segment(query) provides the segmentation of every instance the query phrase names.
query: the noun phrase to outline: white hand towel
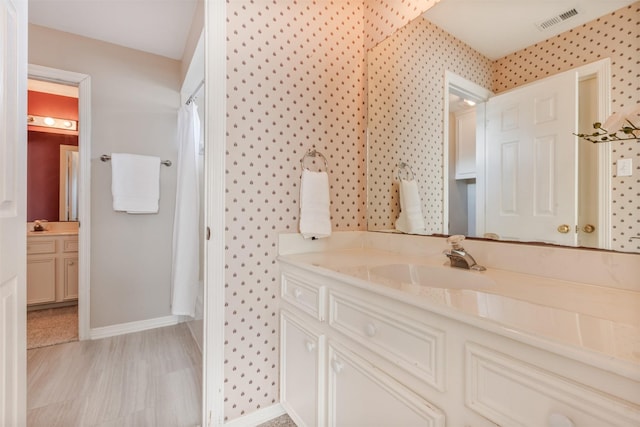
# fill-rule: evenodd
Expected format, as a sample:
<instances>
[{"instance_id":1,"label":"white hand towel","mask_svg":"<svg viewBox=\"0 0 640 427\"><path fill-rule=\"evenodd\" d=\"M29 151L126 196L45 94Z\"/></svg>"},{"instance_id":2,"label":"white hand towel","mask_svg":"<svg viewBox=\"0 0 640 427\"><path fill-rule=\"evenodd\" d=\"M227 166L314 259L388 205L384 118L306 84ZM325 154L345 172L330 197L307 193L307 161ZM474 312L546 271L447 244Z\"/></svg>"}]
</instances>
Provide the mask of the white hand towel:
<instances>
[{"instance_id":1,"label":"white hand towel","mask_svg":"<svg viewBox=\"0 0 640 427\"><path fill-rule=\"evenodd\" d=\"M300 231L304 238L321 238L330 236L331 232L330 207L329 184L327 172L316 172L305 169L302 172L300 191Z\"/></svg>"},{"instance_id":2,"label":"white hand towel","mask_svg":"<svg viewBox=\"0 0 640 427\"><path fill-rule=\"evenodd\" d=\"M111 157L112 171L112 182L113 210L118 211L124 211L128 213L158 213L159 202L160 157L119 153L112 153Z\"/></svg>"},{"instance_id":3,"label":"white hand towel","mask_svg":"<svg viewBox=\"0 0 640 427\"><path fill-rule=\"evenodd\" d=\"M399 191L401 212L396 222L396 229L406 233L419 233L424 232L426 227L422 213L422 205L418 190L417 182L414 180L401 180L399 184Z\"/></svg>"}]
</instances>

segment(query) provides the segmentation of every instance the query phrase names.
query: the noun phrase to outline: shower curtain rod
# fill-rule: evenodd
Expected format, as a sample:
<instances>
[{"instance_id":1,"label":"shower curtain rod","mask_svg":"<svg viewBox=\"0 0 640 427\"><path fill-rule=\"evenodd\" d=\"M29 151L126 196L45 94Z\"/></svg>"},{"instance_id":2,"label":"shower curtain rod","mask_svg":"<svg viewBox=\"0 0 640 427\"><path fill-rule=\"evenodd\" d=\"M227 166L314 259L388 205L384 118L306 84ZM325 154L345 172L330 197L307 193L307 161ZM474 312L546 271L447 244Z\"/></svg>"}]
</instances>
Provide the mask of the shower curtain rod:
<instances>
[{"instance_id":1,"label":"shower curtain rod","mask_svg":"<svg viewBox=\"0 0 640 427\"><path fill-rule=\"evenodd\" d=\"M205 83L205 82L204 78L189 97L185 103L187 105L189 105L195 98L195 96Z\"/></svg>"}]
</instances>

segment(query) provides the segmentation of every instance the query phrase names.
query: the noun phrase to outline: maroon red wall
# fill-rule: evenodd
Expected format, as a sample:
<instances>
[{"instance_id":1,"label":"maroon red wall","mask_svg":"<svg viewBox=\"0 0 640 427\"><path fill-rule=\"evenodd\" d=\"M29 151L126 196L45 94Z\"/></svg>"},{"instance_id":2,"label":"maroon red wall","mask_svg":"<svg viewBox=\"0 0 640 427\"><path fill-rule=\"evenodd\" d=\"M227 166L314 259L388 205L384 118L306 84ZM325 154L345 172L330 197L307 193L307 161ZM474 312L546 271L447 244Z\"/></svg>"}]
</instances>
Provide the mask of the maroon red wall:
<instances>
[{"instance_id":1,"label":"maroon red wall","mask_svg":"<svg viewBox=\"0 0 640 427\"><path fill-rule=\"evenodd\" d=\"M37 116L61 118L78 121L78 99L76 98L57 95L42 92L28 91L28 114ZM61 129L57 129L35 126L28 126L28 130L33 130L71 135L77 135L78 131L72 131Z\"/></svg>"}]
</instances>

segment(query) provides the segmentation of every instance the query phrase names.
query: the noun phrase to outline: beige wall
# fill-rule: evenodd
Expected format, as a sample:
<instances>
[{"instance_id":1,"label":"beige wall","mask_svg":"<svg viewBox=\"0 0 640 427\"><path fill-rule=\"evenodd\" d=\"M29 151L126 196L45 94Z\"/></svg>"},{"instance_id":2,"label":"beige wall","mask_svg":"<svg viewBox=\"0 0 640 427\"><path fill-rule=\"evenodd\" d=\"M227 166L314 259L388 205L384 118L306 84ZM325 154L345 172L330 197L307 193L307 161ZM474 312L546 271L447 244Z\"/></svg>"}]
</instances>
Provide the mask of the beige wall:
<instances>
[{"instance_id":1,"label":"beige wall","mask_svg":"<svg viewBox=\"0 0 640 427\"><path fill-rule=\"evenodd\" d=\"M172 226L175 195L175 176L177 111L179 107L180 63L169 59L41 27L29 25L29 63L91 75L91 110L92 116L91 161L91 327L94 328L169 315ZM161 167L161 192L159 213L154 215L131 215L113 212L111 204L111 170L109 164L99 161L99 155L113 152L124 152L153 155L174 161L174 167Z\"/></svg>"},{"instance_id":2,"label":"beige wall","mask_svg":"<svg viewBox=\"0 0 640 427\"><path fill-rule=\"evenodd\" d=\"M197 0L196 8L186 43L181 63L181 81L184 81L196 49L198 41L204 29L204 0Z\"/></svg>"}]
</instances>

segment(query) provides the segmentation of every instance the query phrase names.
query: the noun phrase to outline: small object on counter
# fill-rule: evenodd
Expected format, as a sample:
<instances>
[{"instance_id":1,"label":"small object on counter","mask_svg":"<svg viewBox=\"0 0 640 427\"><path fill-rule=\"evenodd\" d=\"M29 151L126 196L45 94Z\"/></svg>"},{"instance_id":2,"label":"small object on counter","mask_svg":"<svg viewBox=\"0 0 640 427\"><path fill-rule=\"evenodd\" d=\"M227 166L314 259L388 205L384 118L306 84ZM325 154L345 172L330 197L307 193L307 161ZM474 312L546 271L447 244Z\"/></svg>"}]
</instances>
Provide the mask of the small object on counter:
<instances>
[{"instance_id":1,"label":"small object on counter","mask_svg":"<svg viewBox=\"0 0 640 427\"><path fill-rule=\"evenodd\" d=\"M46 225L47 221L45 220L35 220L34 222L34 226L33 231L45 231L46 229Z\"/></svg>"}]
</instances>

